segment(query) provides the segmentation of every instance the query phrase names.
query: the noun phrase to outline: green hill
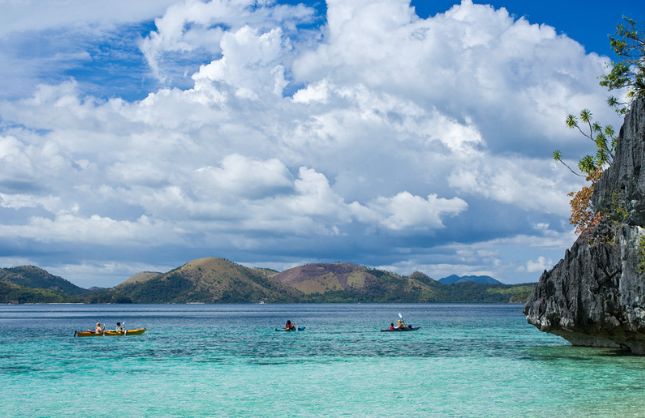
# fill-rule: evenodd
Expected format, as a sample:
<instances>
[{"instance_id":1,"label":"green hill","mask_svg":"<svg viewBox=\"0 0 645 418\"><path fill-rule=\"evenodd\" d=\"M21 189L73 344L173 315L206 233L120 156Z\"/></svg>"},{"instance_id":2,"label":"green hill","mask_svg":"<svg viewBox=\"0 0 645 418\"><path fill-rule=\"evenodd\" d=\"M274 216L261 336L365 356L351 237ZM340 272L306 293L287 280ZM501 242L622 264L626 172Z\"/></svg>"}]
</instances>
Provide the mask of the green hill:
<instances>
[{"instance_id":1,"label":"green hill","mask_svg":"<svg viewBox=\"0 0 645 418\"><path fill-rule=\"evenodd\" d=\"M508 298L508 303L520 303L525 304L533 292L536 285L535 283L524 283L526 284L509 285L501 287L490 287L486 290L488 293L502 295Z\"/></svg>"},{"instance_id":2,"label":"green hill","mask_svg":"<svg viewBox=\"0 0 645 418\"><path fill-rule=\"evenodd\" d=\"M432 299L437 291L438 284L427 276L406 277L390 272L347 263L329 264L318 263L295 267L273 276L271 280L278 281L282 286L295 288L303 294L303 300L309 302L388 302L427 301Z\"/></svg>"},{"instance_id":3,"label":"green hill","mask_svg":"<svg viewBox=\"0 0 645 418\"><path fill-rule=\"evenodd\" d=\"M0 303L10 303L14 304L21 303L59 303L71 301L70 297L55 291L47 289L33 288L17 285L3 278L0 278Z\"/></svg>"},{"instance_id":4,"label":"green hill","mask_svg":"<svg viewBox=\"0 0 645 418\"><path fill-rule=\"evenodd\" d=\"M282 287L268 279L266 274L254 270L221 258L204 258L191 261L178 268L165 273L156 275L151 273L144 276L140 275L129 279L112 289L113 298L127 298L136 303L176 303L199 302L209 303L228 302L257 302L261 300L275 302L297 300L298 292L291 289Z\"/></svg>"},{"instance_id":5,"label":"green hill","mask_svg":"<svg viewBox=\"0 0 645 418\"><path fill-rule=\"evenodd\" d=\"M215 303L300 302L334 303L338 302L391 303L396 302L509 303L523 303L533 290L534 284L512 285L477 283L470 281L456 281L451 284L443 284L420 272L405 276L391 272L348 263L320 263L303 265L280 272L262 268L249 268L222 258L204 258L191 261L166 273L154 272L143 272L135 274L113 288L86 290L34 266L28 266L0 269L0 303L86 302L91 303L187 303L192 302Z\"/></svg>"},{"instance_id":6,"label":"green hill","mask_svg":"<svg viewBox=\"0 0 645 418\"><path fill-rule=\"evenodd\" d=\"M164 273L158 272L153 272L146 271L140 272L135 274L131 276L123 282L116 287L121 287L126 286L132 284L139 284L144 283L150 280L160 277Z\"/></svg>"},{"instance_id":7,"label":"green hill","mask_svg":"<svg viewBox=\"0 0 645 418\"><path fill-rule=\"evenodd\" d=\"M62 278L51 274L45 270L35 266L28 265L8 268L0 268L0 278L8 282L25 288L40 289L44 289L49 290L70 296L78 296L88 293L86 289L81 288Z\"/></svg>"},{"instance_id":8,"label":"green hill","mask_svg":"<svg viewBox=\"0 0 645 418\"><path fill-rule=\"evenodd\" d=\"M318 263L295 267L273 276L272 280L279 281L283 286L295 288L303 294L303 302L362 302L381 303L404 302L477 303L523 303L532 291L533 285L505 285L496 280L489 283L479 283L468 280L451 282L447 284L439 282L420 272L415 272L409 276L403 276L390 272L347 263L329 264Z\"/></svg>"},{"instance_id":9,"label":"green hill","mask_svg":"<svg viewBox=\"0 0 645 418\"><path fill-rule=\"evenodd\" d=\"M439 280L440 283L448 285L455 284L467 283L471 283L493 285L502 285L504 284L492 277L484 275L471 275L459 276L454 274L443 278Z\"/></svg>"}]
</instances>

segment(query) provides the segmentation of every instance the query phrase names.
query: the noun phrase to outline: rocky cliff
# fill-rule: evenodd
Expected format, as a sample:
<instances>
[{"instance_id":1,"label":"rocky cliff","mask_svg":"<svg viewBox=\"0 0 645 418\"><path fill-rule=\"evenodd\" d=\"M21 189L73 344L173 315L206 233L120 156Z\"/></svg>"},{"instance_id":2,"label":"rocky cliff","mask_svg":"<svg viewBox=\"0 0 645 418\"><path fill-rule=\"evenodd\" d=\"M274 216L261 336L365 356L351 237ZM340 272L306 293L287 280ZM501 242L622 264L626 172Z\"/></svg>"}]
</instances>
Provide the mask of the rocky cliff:
<instances>
[{"instance_id":1,"label":"rocky cliff","mask_svg":"<svg viewBox=\"0 0 645 418\"><path fill-rule=\"evenodd\" d=\"M524 311L529 322L541 330L562 336L574 345L608 347L625 349L637 354L645 354L645 229L645 170L640 170L645 164L645 98L635 101L622 126L613 163L605 172L596 186L592 200L595 208L603 213L605 219L593 230L581 235L560 261L549 271L543 273Z\"/></svg>"}]
</instances>

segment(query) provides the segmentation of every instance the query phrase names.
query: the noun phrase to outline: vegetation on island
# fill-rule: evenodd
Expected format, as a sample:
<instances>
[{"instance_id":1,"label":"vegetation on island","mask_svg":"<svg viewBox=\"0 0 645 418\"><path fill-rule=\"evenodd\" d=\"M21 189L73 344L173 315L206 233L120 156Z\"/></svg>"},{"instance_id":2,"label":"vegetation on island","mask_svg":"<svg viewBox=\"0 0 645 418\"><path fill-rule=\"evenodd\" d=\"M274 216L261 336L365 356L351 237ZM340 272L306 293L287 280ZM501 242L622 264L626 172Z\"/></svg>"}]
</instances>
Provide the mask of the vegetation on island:
<instances>
[{"instance_id":1,"label":"vegetation on island","mask_svg":"<svg viewBox=\"0 0 645 418\"><path fill-rule=\"evenodd\" d=\"M645 273L645 236L641 236L639 240L638 250L639 252L639 258L638 271L641 273Z\"/></svg>"},{"instance_id":2,"label":"vegetation on island","mask_svg":"<svg viewBox=\"0 0 645 418\"><path fill-rule=\"evenodd\" d=\"M600 85L608 88L608 90L623 89L627 89L626 94L626 102L622 102L614 96L609 97L608 101L609 105L613 107L621 114L625 114L628 110L633 100L639 97L645 97L645 40L639 35L636 21L628 17L623 17L624 23L619 24L615 35L609 37L611 47L619 58L619 60L612 63L610 72L601 78Z\"/></svg>"},{"instance_id":3,"label":"vegetation on island","mask_svg":"<svg viewBox=\"0 0 645 418\"><path fill-rule=\"evenodd\" d=\"M4 279L0 279L0 303L57 303L74 302L79 301L73 296L47 289L41 288L32 288L21 286Z\"/></svg>"},{"instance_id":4,"label":"vegetation on island","mask_svg":"<svg viewBox=\"0 0 645 418\"><path fill-rule=\"evenodd\" d=\"M614 128L610 125L603 125L593 119L592 111L584 109L577 115L569 114L566 119L566 124L569 128L578 130L582 136L594 144L595 152L584 156L578 161L577 169L567 164L559 150L553 151L553 158L562 164L575 175L585 177L587 183L579 191L569 193L571 210L570 222L576 227L576 231L579 235L599 224L603 218L615 218L615 215L621 215L621 206L617 204L612 206L612 214L605 214L593 207L592 198L594 190L604 171L613 161L617 145L617 138ZM624 16L624 23L619 24L615 35L610 36L610 44L619 60L611 62L610 71L601 78L600 85L612 90L625 90L625 97L624 101L612 96L608 97L608 104L620 114L624 114L628 111L634 99L645 96L645 42L638 33L636 20Z\"/></svg>"},{"instance_id":5,"label":"vegetation on island","mask_svg":"<svg viewBox=\"0 0 645 418\"><path fill-rule=\"evenodd\" d=\"M524 303L533 289L534 284L506 285L498 282L478 283L482 276L461 276L453 283L445 284L419 272L406 276L382 270L346 263L304 265L281 272L264 269L249 268L224 259L208 258L192 261L166 273L139 273L113 288L88 290L79 288L63 279L32 266L13 268L21 273L0 268L0 303L188 303L192 302L211 303L391 303L420 303L433 302L456 303ZM51 288L64 288L63 292ZM33 280L35 274L39 280Z\"/></svg>"}]
</instances>

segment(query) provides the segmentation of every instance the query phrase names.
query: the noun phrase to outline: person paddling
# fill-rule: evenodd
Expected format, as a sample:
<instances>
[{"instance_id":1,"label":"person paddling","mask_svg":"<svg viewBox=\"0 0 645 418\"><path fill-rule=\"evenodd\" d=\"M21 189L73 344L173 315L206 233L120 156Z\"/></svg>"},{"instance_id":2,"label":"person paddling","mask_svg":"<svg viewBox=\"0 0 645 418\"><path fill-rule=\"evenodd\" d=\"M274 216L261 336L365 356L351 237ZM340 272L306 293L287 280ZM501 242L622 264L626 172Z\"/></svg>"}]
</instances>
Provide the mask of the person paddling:
<instances>
[{"instance_id":1,"label":"person paddling","mask_svg":"<svg viewBox=\"0 0 645 418\"><path fill-rule=\"evenodd\" d=\"M104 325L99 322L97 322L95 328L95 333L98 334L103 334L104 330Z\"/></svg>"},{"instance_id":2,"label":"person paddling","mask_svg":"<svg viewBox=\"0 0 645 418\"><path fill-rule=\"evenodd\" d=\"M295 330L296 328L295 324L292 323L291 320L287 320L285 325L284 328L285 330L290 331Z\"/></svg>"}]
</instances>

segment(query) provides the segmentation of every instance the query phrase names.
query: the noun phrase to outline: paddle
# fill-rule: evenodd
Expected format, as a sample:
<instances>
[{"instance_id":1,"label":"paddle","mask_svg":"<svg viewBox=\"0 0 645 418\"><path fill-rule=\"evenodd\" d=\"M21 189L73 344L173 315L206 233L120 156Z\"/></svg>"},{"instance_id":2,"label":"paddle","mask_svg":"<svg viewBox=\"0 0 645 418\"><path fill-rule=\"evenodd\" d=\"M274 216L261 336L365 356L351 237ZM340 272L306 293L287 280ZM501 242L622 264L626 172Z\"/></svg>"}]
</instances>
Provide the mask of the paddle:
<instances>
[{"instance_id":1,"label":"paddle","mask_svg":"<svg viewBox=\"0 0 645 418\"><path fill-rule=\"evenodd\" d=\"M410 325L405 324L405 322L402 314L399 311L398 315L401 321L401 324L404 330L405 329L411 327Z\"/></svg>"}]
</instances>

